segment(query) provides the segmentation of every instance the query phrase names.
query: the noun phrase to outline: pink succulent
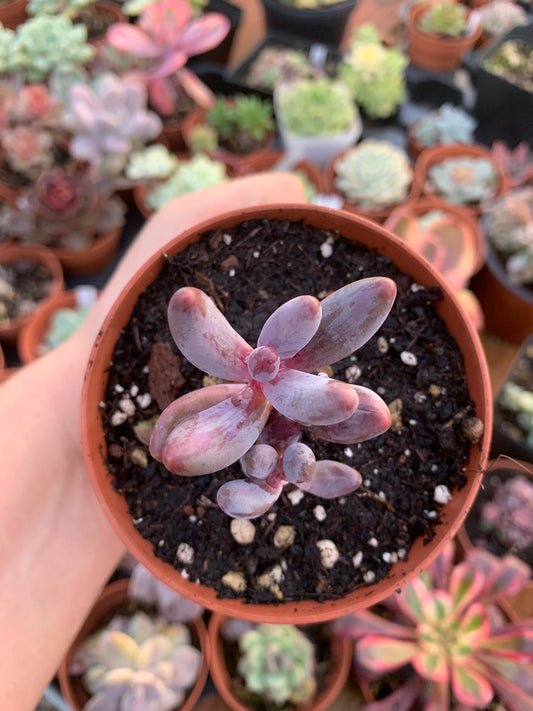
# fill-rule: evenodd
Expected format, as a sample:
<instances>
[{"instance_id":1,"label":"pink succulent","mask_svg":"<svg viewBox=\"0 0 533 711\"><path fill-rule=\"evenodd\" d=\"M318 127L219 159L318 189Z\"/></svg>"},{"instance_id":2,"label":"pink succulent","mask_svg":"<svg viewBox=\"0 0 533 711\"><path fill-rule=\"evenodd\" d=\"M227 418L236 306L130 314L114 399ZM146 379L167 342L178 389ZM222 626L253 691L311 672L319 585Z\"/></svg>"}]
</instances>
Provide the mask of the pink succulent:
<instances>
[{"instance_id":1,"label":"pink succulent","mask_svg":"<svg viewBox=\"0 0 533 711\"><path fill-rule=\"evenodd\" d=\"M174 111L177 94L173 79L201 106L207 108L214 103L214 97L204 84L185 66L189 57L204 52L217 46L228 33L230 26L228 18L218 13L207 13L196 19L192 19L193 12L190 4L184 0L163 0L144 8L135 25L124 23L116 23L109 28L106 39L114 48L147 62L149 68L142 74L147 82L151 104L162 114L170 114Z\"/></svg>"},{"instance_id":2,"label":"pink succulent","mask_svg":"<svg viewBox=\"0 0 533 711\"><path fill-rule=\"evenodd\" d=\"M207 295L192 287L179 288L170 301L168 315L171 333L182 354L197 368L228 382L189 393L170 404L159 417L151 437L150 448L152 455L174 473L189 476L213 473L240 460L247 479L228 482L219 489L218 504L230 515L247 519L263 514L279 496L284 485L292 483L307 491L329 498L352 492L361 483L358 472L337 462L316 462L310 448L298 442L303 427L308 428L314 436L337 443L356 443L380 434L390 427L390 413L385 403L372 390L310 373L346 357L366 342L380 327L389 313L396 294L396 285L389 278L373 277L352 283L332 293L321 302L313 296L299 296L283 304L266 320L254 349L235 331Z\"/></svg>"},{"instance_id":3,"label":"pink succulent","mask_svg":"<svg viewBox=\"0 0 533 711\"><path fill-rule=\"evenodd\" d=\"M21 121L32 121L40 123L42 125L54 125L58 122L61 105L59 101L51 96L45 84L31 84L22 88L20 93L17 98L14 109L17 116Z\"/></svg>"},{"instance_id":4,"label":"pink succulent","mask_svg":"<svg viewBox=\"0 0 533 711\"><path fill-rule=\"evenodd\" d=\"M34 178L44 169L48 168L53 162L52 148L54 143L54 138L50 132L43 130L37 130L33 127L21 125L3 130L1 140L6 159L14 170L30 178Z\"/></svg>"}]
</instances>

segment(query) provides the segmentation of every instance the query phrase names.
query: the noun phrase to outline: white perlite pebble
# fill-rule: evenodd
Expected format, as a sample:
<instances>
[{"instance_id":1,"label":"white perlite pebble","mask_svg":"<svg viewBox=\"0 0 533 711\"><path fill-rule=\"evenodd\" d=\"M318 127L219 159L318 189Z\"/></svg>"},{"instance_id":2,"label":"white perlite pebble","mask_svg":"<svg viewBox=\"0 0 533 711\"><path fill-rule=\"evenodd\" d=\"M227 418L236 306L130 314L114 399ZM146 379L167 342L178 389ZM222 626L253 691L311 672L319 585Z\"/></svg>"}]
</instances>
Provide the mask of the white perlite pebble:
<instances>
[{"instance_id":1,"label":"white perlite pebble","mask_svg":"<svg viewBox=\"0 0 533 711\"><path fill-rule=\"evenodd\" d=\"M283 549L283 548L287 548L293 544L295 539L295 528L290 525L281 525L276 531L274 535L273 542L275 547Z\"/></svg>"},{"instance_id":2,"label":"white perlite pebble","mask_svg":"<svg viewBox=\"0 0 533 711\"><path fill-rule=\"evenodd\" d=\"M402 351L400 355L401 361L406 365L413 367L417 365L418 363L417 357L412 353L408 351Z\"/></svg>"},{"instance_id":3,"label":"white perlite pebble","mask_svg":"<svg viewBox=\"0 0 533 711\"><path fill-rule=\"evenodd\" d=\"M339 558L339 553L337 548L333 541L326 539L318 541L316 545L318 546L320 553L321 561L322 565L326 568L331 568L335 565Z\"/></svg>"},{"instance_id":4,"label":"white perlite pebble","mask_svg":"<svg viewBox=\"0 0 533 711\"><path fill-rule=\"evenodd\" d=\"M244 592L247 586L246 581L244 577L240 572L230 571L222 577L222 583L237 592Z\"/></svg>"},{"instance_id":5,"label":"white perlite pebble","mask_svg":"<svg viewBox=\"0 0 533 711\"><path fill-rule=\"evenodd\" d=\"M118 426L122 424L127 420L128 416L126 413L120 410L116 410L112 415L110 421L112 426L114 427Z\"/></svg>"},{"instance_id":6,"label":"white perlite pebble","mask_svg":"<svg viewBox=\"0 0 533 711\"><path fill-rule=\"evenodd\" d=\"M333 252L333 249L331 244L327 242L325 242L320 245L320 251L323 258L330 258Z\"/></svg>"},{"instance_id":7,"label":"white perlite pebble","mask_svg":"<svg viewBox=\"0 0 533 711\"><path fill-rule=\"evenodd\" d=\"M232 237L230 234L226 233L223 236L223 240L225 244L229 246L230 245L232 241Z\"/></svg>"},{"instance_id":8,"label":"white perlite pebble","mask_svg":"<svg viewBox=\"0 0 533 711\"><path fill-rule=\"evenodd\" d=\"M187 542L183 542L178 545L177 549L176 556L179 561L183 563L191 563L194 559L194 550Z\"/></svg>"},{"instance_id":9,"label":"white perlite pebble","mask_svg":"<svg viewBox=\"0 0 533 711\"><path fill-rule=\"evenodd\" d=\"M120 400L118 404L119 408L125 413L129 416L133 416L136 410L135 405L129 397L125 397Z\"/></svg>"},{"instance_id":10,"label":"white perlite pebble","mask_svg":"<svg viewBox=\"0 0 533 711\"><path fill-rule=\"evenodd\" d=\"M131 387L129 392L130 392L131 397L135 397L138 395L139 391L139 387L135 384L134 383Z\"/></svg>"},{"instance_id":11,"label":"white perlite pebble","mask_svg":"<svg viewBox=\"0 0 533 711\"><path fill-rule=\"evenodd\" d=\"M141 409L145 409L147 407L152 403L152 398L150 394L151 393L143 393L145 394L139 395L136 399L136 401L138 405Z\"/></svg>"},{"instance_id":12,"label":"white perlite pebble","mask_svg":"<svg viewBox=\"0 0 533 711\"><path fill-rule=\"evenodd\" d=\"M249 519L232 519L230 526L230 532L236 542L242 545L250 544L254 539L256 531L254 524Z\"/></svg>"},{"instance_id":13,"label":"white perlite pebble","mask_svg":"<svg viewBox=\"0 0 533 711\"><path fill-rule=\"evenodd\" d=\"M284 577L283 571L281 565L276 565L269 571L263 574L258 578L258 582L261 587L269 587L275 583L279 583L283 581L285 576Z\"/></svg>"},{"instance_id":14,"label":"white perlite pebble","mask_svg":"<svg viewBox=\"0 0 533 711\"><path fill-rule=\"evenodd\" d=\"M378 542L376 538L374 537L373 537L368 540L368 544L372 547L376 548L378 546Z\"/></svg>"},{"instance_id":15,"label":"white perlite pebble","mask_svg":"<svg viewBox=\"0 0 533 711\"><path fill-rule=\"evenodd\" d=\"M446 504L451 500L452 496L447 486L445 485L439 485L435 487L434 494L434 501L440 504Z\"/></svg>"},{"instance_id":16,"label":"white perlite pebble","mask_svg":"<svg viewBox=\"0 0 533 711\"><path fill-rule=\"evenodd\" d=\"M295 506L300 503L301 500L305 497L305 493L300 489L295 489L289 493L288 492L287 497L293 506Z\"/></svg>"},{"instance_id":17,"label":"white perlite pebble","mask_svg":"<svg viewBox=\"0 0 533 711\"><path fill-rule=\"evenodd\" d=\"M363 559L363 555L362 551L359 551L353 556L352 563L355 568L358 568L361 564Z\"/></svg>"},{"instance_id":18,"label":"white perlite pebble","mask_svg":"<svg viewBox=\"0 0 533 711\"><path fill-rule=\"evenodd\" d=\"M325 508L321 505L317 505L313 510L313 513L316 519L320 522L324 521L326 519L327 515Z\"/></svg>"},{"instance_id":19,"label":"white perlite pebble","mask_svg":"<svg viewBox=\"0 0 533 711\"><path fill-rule=\"evenodd\" d=\"M375 577L375 573L372 571L366 571L368 572L364 573L363 578L364 582L368 583L372 583L374 581Z\"/></svg>"},{"instance_id":20,"label":"white perlite pebble","mask_svg":"<svg viewBox=\"0 0 533 711\"><path fill-rule=\"evenodd\" d=\"M377 348L379 353L384 354L388 352L389 346L389 345L385 337L381 336L377 338Z\"/></svg>"},{"instance_id":21,"label":"white perlite pebble","mask_svg":"<svg viewBox=\"0 0 533 711\"><path fill-rule=\"evenodd\" d=\"M344 450L344 453L346 457L351 458L353 457L353 451L350 447L346 447Z\"/></svg>"},{"instance_id":22,"label":"white perlite pebble","mask_svg":"<svg viewBox=\"0 0 533 711\"><path fill-rule=\"evenodd\" d=\"M349 366L345 371L345 377L347 382L351 384L355 383L360 377L362 372L361 368L357 365Z\"/></svg>"},{"instance_id":23,"label":"white perlite pebble","mask_svg":"<svg viewBox=\"0 0 533 711\"><path fill-rule=\"evenodd\" d=\"M117 383L114 387L115 392L119 394L120 394L124 392L124 387Z\"/></svg>"}]
</instances>

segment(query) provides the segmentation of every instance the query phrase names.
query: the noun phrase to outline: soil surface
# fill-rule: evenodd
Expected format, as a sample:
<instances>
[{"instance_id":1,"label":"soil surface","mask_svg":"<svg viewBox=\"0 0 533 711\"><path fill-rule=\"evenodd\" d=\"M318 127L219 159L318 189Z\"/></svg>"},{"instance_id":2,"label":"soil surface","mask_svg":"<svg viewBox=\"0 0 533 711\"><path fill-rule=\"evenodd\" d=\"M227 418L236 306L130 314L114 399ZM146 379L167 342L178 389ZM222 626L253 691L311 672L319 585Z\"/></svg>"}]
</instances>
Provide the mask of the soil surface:
<instances>
[{"instance_id":1,"label":"soil surface","mask_svg":"<svg viewBox=\"0 0 533 711\"><path fill-rule=\"evenodd\" d=\"M416 285L387 259L359 244L338 238L337 234L291 222L258 220L242 223L230 232L215 230L167 262L160 277L141 295L129 322L117 343L110 371L103 418L108 446L108 463L117 490L125 495L135 527L153 544L155 554L194 580L208 585L224 597L243 597L246 601L260 603L306 599L332 599L386 577L393 561L406 557L413 540L421 535L428 542L439 524L439 505L434 502L435 486L445 484L451 491L465 484L464 468L471 444L462 433L463 419L476 415L469 397L461 353L433 308L441 292ZM215 504L218 487L229 478L243 478L239 463L212 475L187 478L174 475L153 459L131 428L155 416L174 398L209 381L180 355L170 336L166 316L167 304L173 292L185 284L201 288L212 297L236 330L253 346L263 324L274 309L292 297L307 293L320 297L354 280L375 275L389 276L396 281L399 295L383 327L363 348L332 367L332 376L375 389L393 410L393 425L387 433L367 442L349 447L307 438L318 459L336 459L360 470L364 484L350 496L328 501L306 494L298 501L288 485L270 512L253 521L257 531L252 544L240 546L230 534L230 520ZM341 554L337 563L328 570L321 565L317 540L332 539ZM279 550L272 542L279 525L293 526L297 535L291 547ZM134 412L120 425L111 424L129 390ZM237 592L221 580L229 572L239 573L246 581L246 592ZM178 546L185 541L195 549L193 562L185 564L177 558ZM258 578L280 565L283 579L264 588ZM163 359L165 380L154 378L156 356ZM143 396L151 390L152 402L147 406ZM414 355L405 363L405 352ZM148 370L153 355L151 379Z\"/></svg>"},{"instance_id":2,"label":"soil surface","mask_svg":"<svg viewBox=\"0 0 533 711\"><path fill-rule=\"evenodd\" d=\"M5 324L13 320L27 315L33 311L41 300L45 298L49 293L53 283L52 275L48 268L37 262L23 259L17 261L0 265L0 324Z\"/></svg>"}]
</instances>

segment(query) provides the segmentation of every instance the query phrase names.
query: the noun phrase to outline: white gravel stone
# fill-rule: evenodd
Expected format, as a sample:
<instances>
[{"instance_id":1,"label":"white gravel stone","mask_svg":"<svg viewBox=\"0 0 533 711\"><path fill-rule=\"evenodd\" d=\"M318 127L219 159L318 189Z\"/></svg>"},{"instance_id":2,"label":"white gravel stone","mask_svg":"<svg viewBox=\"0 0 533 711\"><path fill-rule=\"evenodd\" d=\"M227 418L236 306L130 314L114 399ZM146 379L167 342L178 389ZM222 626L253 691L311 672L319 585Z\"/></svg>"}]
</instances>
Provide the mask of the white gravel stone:
<instances>
[{"instance_id":1,"label":"white gravel stone","mask_svg":"<svg viewBox=\"0 0 533 711\"><path fill-rule=\"evenodd\" d=\"M183 563L191 563L194 559L194 550L187 542L182 542L177 546L176 556L179 561Z\"/></svg>"},{"instance_id":2,"label":"white gravel stone","mask_svg":"<svg viewBox=\"0 0 533 711\"><path fill-rule=\"evenodd\" d=\"M281 525L276 531L274 535L273 542L276 547L282 549L290 547L294 542L296 533L294 526L288 525Z\"/></svg>"},{"instance_id":3,"label":"white gravel stone","mask_svg":"<svg viewBox=\"0 0 533 711\"><path fill-rule=\"evenodd\" d=\"M439 485L435 487L434 494L434 498L433 496L435 502L441 504L445 504L449 502L452 498L452 494L451 493L446 485Z\"/></svg>"},{"instance_id":4,"label":"white gravel stone","mask_svg":"<svg viewBox=\"0 0 533 711\"><path fill-rule=\"evenodd\" d=\"M138 405L141 409L144 409L149 406L152 402L152 398L150 394L151 393L143 393L136 398L136 401Z\"/></svg>"},{"instance_id":5,"label":"white gravel stone","mask_svg":"<svg viewBox=\"0 0 533 711\"><path fill-rule=\"evenodd\" d=\"M289 493L288 492L287 497L293 506L295 506L299 504L301 500L305 497L305 493L300 489L295 489Z\"/></svg>"},{"instance_id":6,"label":"white gravel stone","mask_svg":"<svg viewBox=\"0 0 533 711\"><path fill-rule=\"evenodd\" d=\"M313 513L316 519L320 522L324 521L327 517L327 514L325 509L322 505L318 505L313 509Z\"/></svg>"},{"instance_id":7,"label":"white gravel stone","mask_svg":"<svg viewBox=\"0 0 533 711\"><path fill-rule=\"evenodd\" d=\"M256 531L254 524L249 519L232 519L230 526L230 531L232 536L236 542L242 545L250 544L254 539Z\"/></svg>"},{"instance_id":8,"label":"white gravel stone","mask_svg":"<svg viewBox=\"0 0 533 711\"><path fill-rule=\"evenodd\" d=\"M319 541L318 540L317 545L320 551L321 562L324 567L329 569L335 565L339 558L339 553L337 548L333 541L327 539L323 539Z\"/></svg>"},{"instance_id":9,"label":"white gravel stone","mask_svg":"<svg viewBox=\"0 0 533 711\"><path fill-rule=\"evenodd\" d=\"M136 410L135 405L129 397L125 397L120 400L118 404L120 409L128 416L133 416Z\"/></svg>"},{"instance_id":10,"label":"white gravel stone","mask_svg":"<svg viewBox=\"0 0 533 711\"><path fill-rule=\"evenodd\" d=\"M408 351L402 351L400 355L401 361L406 365L413 367L417 365L418 361L416 355Z\"/></svg>"},{"instance_id":11,"label":"white gravel stone","mask_svg":"<svg viewBox=\"0 0 533 711\"><path fill-rule=\"evenodd\" d=\"M244 577L241 573L234 571L230 571L222 577L222 583L237 592L244 592L247 588L246 581Z\"/></svg>"},{"instance_id":12,"label":"white gravel stone","mask_svg":"<svg viewBox=\"0 0 533 711\"><path fill-rule=\"evenodd\" d=\"M375 574L374 572L370 570L363 574L363 580L367 583L372 583L375 579Z\"/></svg>"},{"instance_id":13,"label":"white gravel stone","mask_svg":"<svg viewBox=\"0 0 533 711\"><path fill-rule=\"evenodd\" d=\"M352 559L352 563L355 568L359 568L361 564L363 559L363 555L362 551L358 551L353 557Z\"/></svg>"},{"instance_id":14,"label":"white gravel stone","mask_svg":"<svg viewBox=\"0 0 533 711\"><path fill-rule=\"evenodd\" d=\"M112 426L116 427L122 424L127 420L128 416L126 413L120 410L116 410L111 417L110 421Z\"/></svg>"}]
</instances>

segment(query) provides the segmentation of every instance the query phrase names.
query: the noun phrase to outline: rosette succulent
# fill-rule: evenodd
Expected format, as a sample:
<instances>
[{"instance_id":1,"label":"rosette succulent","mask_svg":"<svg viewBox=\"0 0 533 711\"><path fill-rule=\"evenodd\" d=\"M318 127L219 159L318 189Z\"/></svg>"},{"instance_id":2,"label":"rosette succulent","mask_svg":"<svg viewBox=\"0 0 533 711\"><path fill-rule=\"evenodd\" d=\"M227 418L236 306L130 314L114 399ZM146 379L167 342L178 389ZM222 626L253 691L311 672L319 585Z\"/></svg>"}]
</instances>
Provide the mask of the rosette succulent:
<instances>
[{"instance_id":1,"label":"rosette succulent","mask_svg":"<svg viewBox=\"0 0 533 711\"><path fill-rule=\"evenodd\" d=\"M354 147L346 151L335 163L334 170L335 174L334 181L335 186L348 201L366 210L378 210L405 201L413 179L413 172L406 152L389 141L367 138Z\"/></svg>"},{"instance_id":2,"label":"rosette succulent","mask_svg":"<svg viewBox=\"0 0 533 711\"><path fill-rule=\"evenodd\" d=\"M465 6L453 0L444 0L441 2L429 3L427 8L422 14L419 20L419 29L424 32L429 33L436 33L443 36L454 38L459 37L465 34L468 26L468 12Z\"/></svg>"},{"instance_id":3,"label":"rosette succulent","mask_svg":"<svg viewBox=\"0 0 533 711\"><path fill-rule=\"evenodd\" d=\"M310 295L296 297L281 306L266 320L254 349L236 333L206 294L196 288L183 287L172 296L168 309L170 331L180 351L196 367L227 382L188 393L170 404L160 416L151 435L150 453L174 474L193 476L213 473L239 460L246 478L228 481L219 488L217 502L228 515L238 518L253 518L265 513L278 498L285 484L293 484L304 490L330 499L352 492L362 480L357 471L341 463L327 460L317 462L311 449L299 440L304 427L321 439L341 443L355 443L379 435L390 426L390 412L379 396L369 389L339 381L312 372L347 356L366 342L384 322L395 298L396 286L389 278L374 277L354 282L327 296L322 302Z\"/></svg>"},{"instance_id":4,"label":"rosette succulent","mask_svg":"<svg viewBox=\"0 0 533 711\"><path fill-rule=\"evenodd\" d=\"M441 198L451 203L461 205L478 204L494 196L499 184L499 172L491 160L479 157L466 156L448 157L441 162L430 166L428 170L428 181L432 190L438 194Z\"/></svg>"},{"instance_id":5,"label":"rosette succulent","mask_svg":"<svg viewBox=\"0 0 533 711\"><path fill-rule=\"evenodd\" d=\"M474 139L474 133L477 123L465 110L450 103L445 103L440 107L416 120L412 125L413 136L424 147L440 144L446 144L458 142L463 143L471 143Z\"/></svg>"},{"instance_id":6,"label":"rosette succulent","mask_svg":"<svg viewBox=\"0 0 533 711\"><path fill-rule=\"evenodd\" d=\"M491 532L507 546L518 551L524 550L533 544L533 483L526 476L518 475L503 482L496 490L493 498L482 505L480 523L482 530ZM533 391L529 398L530 404L529 409L531 417L533 432Z\"/></svg>"}]
</instances>

